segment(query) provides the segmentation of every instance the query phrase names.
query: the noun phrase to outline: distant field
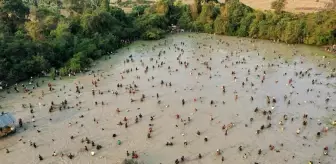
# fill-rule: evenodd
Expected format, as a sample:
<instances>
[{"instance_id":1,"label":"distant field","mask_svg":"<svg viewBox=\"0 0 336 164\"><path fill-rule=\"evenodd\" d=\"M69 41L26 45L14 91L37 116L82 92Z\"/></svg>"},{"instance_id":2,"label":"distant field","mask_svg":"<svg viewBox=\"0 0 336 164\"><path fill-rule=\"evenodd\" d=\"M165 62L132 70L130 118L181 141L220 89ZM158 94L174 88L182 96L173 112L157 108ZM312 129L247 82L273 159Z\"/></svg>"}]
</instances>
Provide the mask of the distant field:
<instances>
[{"instance_id":1,"label":"distant field","mask_svg":"<svg viewBox=\"0 0 336 164\"><path fill-rule=\"evenodd\" d=\"M332 0L287 0L287 2L285 8L286 11L297 13L302 12L307 13L311 12L315 12L325 8L326 4ZM271 4L274 0L239 0L243 3L253 8L261 10L270 10ZM188 4L192 4L195 0L182 0L184 3ZM124 6L122 8L129 12L132 8ZM223 3L226 1L224 0L220 0L218 1ZM146 0L149 1L155 2L157 0ZM128 0L122 0L122 2L126 2ZM116 0L112 0L111 2L116 2ZM136 0L131 1L136 3Z\"/></svg>"},{"instance_id":2,"label":"distant field","mask_svg":"<svg viewBox=\"0 0 336 164\"><path fill-rule=\"evenodd\" d=\"M291 12L297 13L298 12L315 12L324 8L326 4L327 3L331 1L332 0L319 0L317 3L317 0L287 0L287 2L285 10ZM263 10L270 10L270 7L273 0L241 0L241 2L253 8Z\"/></svg>"}]
</instances>

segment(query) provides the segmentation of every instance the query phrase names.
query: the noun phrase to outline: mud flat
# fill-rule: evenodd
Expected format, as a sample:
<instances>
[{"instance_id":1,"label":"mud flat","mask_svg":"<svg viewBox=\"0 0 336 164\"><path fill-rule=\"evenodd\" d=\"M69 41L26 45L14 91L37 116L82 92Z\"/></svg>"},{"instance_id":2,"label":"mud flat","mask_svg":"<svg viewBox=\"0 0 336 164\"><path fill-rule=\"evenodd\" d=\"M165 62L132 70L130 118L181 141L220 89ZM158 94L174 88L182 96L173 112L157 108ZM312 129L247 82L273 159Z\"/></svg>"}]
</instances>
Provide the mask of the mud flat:
<instances>
[{"instance_id":1,"label":"mud flat","mask_svg":"<svg viewBox=\"0 0 336 164\"><path fill-rule=\"evenodd\" d=\"M21 93L16 93L12 88L10 94L2 92L0 102L3 111L10 111L18 118L22 118L24 124L16 134L0 139L0 154L1 164L33 164L38 163L59 164L68 163L117 164L127 157L126 152L136 151L139 161L147 164L172 163L177 159L182 163L214 163L247 164L255 163L266 164L296 164L309 162L331 164L336 160L335 140L336 132L331 123L336 119L335 113L336 105L335 97L336 79L328 77L336 66L335 58L328 56L317 48L298 45L289 45L249 39L201 34L186 33L171 36L159 41L148 42L140 41L120 50L115 54L97 61L89 72L55 81L48 79L34 79L34 83L39 82L41 86L32 90L31 94L23 93L21 84L17 85ZM67 100L66 108L60 111L59 106L63 100ZM329 155L323 155L323 149L328 146ZM55 90L50 92L47 85L49 81ZM81 88L80 93L76 93L76 84ZM152 127L151 138L146 137ZM166 142L172 142L174 146L166 146ZM54 109L49 112L52 100ZM129 127L125 128L124 116ZM97 88L91 83L97 80ZM70 152L74 156L71 160L68 156ZM218 148L222 154L215 155ZM180 157L185 156L185 161L181 162ZM96 145L102 145L101 149L97 150ZM28 107L24 108L21 105L26 103ZM36 148L29 145L35 142ZM28 106L30 102L34 113ZM33 85L26 84L31 90ZM146 97L141 101L142 93ZM94 156L90 155L92 151L96 152ZM197 158L199 154L203 155L201 159ZM90 140L88 145L85 136ZM38 155L44 158L41 162ZM271 102L267 103L267 95ZM277 102L272 102L273 96ZM306 113L308 118L302 118ZM116 87L121 83L123 87ZM138 116L138 123L134 122ZM225 94L222 90L225 85ZM147 65L148 71L144 73ZM184 98L185 104L181 105ZM117 125L121 121L123 125ZM91 145L94 140L95 146Z\"/></svg>"}]
</instances>

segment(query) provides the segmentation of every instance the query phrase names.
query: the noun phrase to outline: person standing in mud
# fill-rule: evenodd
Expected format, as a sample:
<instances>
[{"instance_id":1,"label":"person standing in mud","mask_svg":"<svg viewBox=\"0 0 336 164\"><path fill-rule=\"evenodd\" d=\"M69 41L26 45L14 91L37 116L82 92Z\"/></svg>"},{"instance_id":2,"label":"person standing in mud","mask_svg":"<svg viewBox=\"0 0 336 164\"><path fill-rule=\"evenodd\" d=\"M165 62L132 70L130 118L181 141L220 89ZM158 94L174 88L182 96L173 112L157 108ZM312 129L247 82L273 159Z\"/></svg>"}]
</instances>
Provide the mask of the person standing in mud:
<instances>
[{"instance_id":1,"label":"person standing in mud","mask_svg":"<svg viewBox=\"0 0 336 164\"><path fill-rule=\"evenodd\" d=\"M156 121L161 121L160 117L157 117L158 119L154 119L155 114L162 113L163 117L172 113L175 113L176 115L172 116L172 118L167 117L167 119L165 118L165 121L168 121L170 119L177 122L177 124L174 124L178 130L182 130L180 124L184 124L185 126L183 128L187 130L188 126L186 126L186 123L189 125L194 126L194 122L197 122L199 117L201 117L204 113L209 113L210 110L214 110L212 108L217 107L217 105L220 107L220 103L217 102L221 102L221 99L219 97L211 96L207 97L208 95L204 95L206 97L206 102L210 101L210 104L213 106L207 108L211 108L211 109L203 109L199 108L201 112L196 114L197 109L195 108L195 111L190 111L195 113L192 113L189 115L189 112L185 110L190 110L190 109L168 109L173 111L164 110L162 109L160 111L154 110L154 116L152 114L149 114L151 109L148 107L145 109L146 111L140 111L143 112L144 116L136 110L142 110L143 104L138 103L138 99L135 100L131 98L140 97L140 101L144 101L146 99L147 102L157 101L157 108L161 108L161 100L158 100L160 98L162 99L162 105L165 99L171 99L168 97L164 90L160 90L160 95L154 91L149 93L146 90L141 90L141 86L139 91L137 85L135 85L135 82L131 83L134 84L134 86L128 84L129 81L124 83L124 86L126 87L122 88L122 84L119 83L117 84L117 89L120 92L120 95L116 101L114 96L108 97L108 100L104 99L105 97L101 97L102 93L104 92L104 88L97 88L97 82L95 80L92 81L92 85L94 85L96 88L92 89L92 95L95 95L95 90L98 90L99 95L96 95L102 99L90 100L90 102L95 102L96 105L101 101L103 106L105 103L106 107L111 107L109 106L110 103L108 102L116 102L117 105L119 103L122 104L119 106L122 109L122 111L118 108L115 110L118 115L114 116L117 117L118 120L113 120L117 118L111 118L111 116L105 113L102 113L101 120L106 120L110 123L112 121L118 122L119 120L118 117L124 118L124 122L120 121L118 125L124 125L126 129L130 125L128 124L128 120L132 120L133 124L130 127L132 129L134 125L134 128L141 127L141 121L149 121L150 122L148 131L146 130L145 131L140 131L141 134L144 135L144 139L147 131L147 142L151 144L156 144L156 141L149 138L154 138L160 140L160 138L156 138L156 135L153 134L153 126ZM239 91L240 95L239 95L240 102L244 102L245 100L255 101L253 103L249 102L249 104L255 104L256 105L264 104L264 101L258 102L259 98L262 98L264 95L258 95L256 91L250 89L247 82L250 81L252 87L254 87L253 89L264 89L262 84L258 83L262 76L262 82L265 81L266 72L264 71L264 75L258 75L259 79L256 80L252 77L252 75L245 78L244 75L242 79L242 76L238 70L230 71L227 73L230 74L231 71L234 80L237 80L236 84L227 84L225 83L231 89L237 89ZM269 124L261 125L260 128L258 128L258 133L262 134L267 128L271 127L271 123L269 123L271 121L272 112L267 110L260 110L264 108L257 109L254 111L256 116L257 114L264 115L266 117L253 116L241 121L247 121L248 123L245 124L245 128L252 128L252 126L248 126L248 123L253 124L258 121L259 117L261 120L267 121ZM223 61L232 61L233 64L232 68L238 67L239 64L244 64L245 58L243 58L243 61L234 61L239 58L240 52L245 52L243 48L239 48L238 52L231 53L231 57L228 57L228 59ZM154 77L152 76L152 80L148 79L148 83L154 86L153 84L157 84L159 81L161 85L172 86L171 83L174 83L174 91L180 89L175 86L178 86L180 84L176 83L176 81L173 81L174 79L173 77L171 82L166 82L170 80L162 79L161 82L158 80L158 81L154 81ZM188 95L184 95L184 93L180 93L182 97L187 99L181 99L182 105L185 105L186 101L189 103L194 104L195 106L200 105L196 103L203 103L202 98L194 96L194 102L188 101L189 98ZM204 140L199 140L203 142L208 142L210 144L211 142L218 142L216 141L216 138L213 137L207 138L206 135L209 135L209 132L205 130L202 133L197 128L196 137L200 137L205 135ZM240 146L238 150L242 151L243 158L247 158L254 155L264 155L259 148L255 148L256 152L254 154L249 152L243 152L246 151ZM177 137L174 139L174 137L170 138L176 140L174 143L182 143L184 139L184 143L186 147L187 145L193 145L193 142L188 141L184 137L189 137L188 134L182 133L183 139ZM123 72L122 79L127 79L128 80L132 78L132 68L127 68L127 70L125 69L125 72ZM188 69L188 66L191 67L194 65L191 61L189 66L189 62L180 60L181 51L179 55L178 61L181 64L180 67L184 67ZM216 126L217 123L220 129L220 125L224 125L219 121L218 122L214 120L220 120L215 117L210 116L210 122L212 122L211 126ZM233 127L233 123L231 123L226 127L225 123L224 126L222 126L222 132L225 131L224 135L226 136L228 135L228 130ZM83 149L84 146L85 151L89 151L90 149L94 148L95 145L93 141L87 142L89 145L83 146L81 147ZM238 100L238 92L235 91L233 94L228 92L227 97L225 97L222 99L233 98L229 96L234 96L236 102ZM306 115L303 122L299 121L300 125L306 126L306 128L309 128L310 125L309 119L306 118ZM188 94L195 94L195 95L200 93L197 93L197 89L194 88L185 89L185 93L188 92ZM271 104L274 106L276 102L274 96L271 101L271 97L267 96L266 101L267 104ZM124 99L128 100L131 99L131 102L135 102L131 105L132 107L127 106L125 107L122 100ZM181 159L175 159L175 163L183 163L184 160L188 161L189 158L184 159L184 156L181 157ZM207 71L211 70L211 68L216 68L215 65L211 65L212 63L207 64L207 68L203 68ZM326 132L324 127L324 130L318 132L313 134L319 137L323 136L323 133ZM156 63L161 63L161 66L157 64L156 71L159 71L162 65L165 64L159 60L156 60ZM325 103L329 102L332 103L332 95L327 95L331 97L326 99L326 97L323 97L323 100L325 100ZM256 70L262 71L266 67L263 64L259 66L257 65ZM218 155L218 160L221 158L222 152L219 148L215 153ZM127 130L125 132L121 132L119 136L128 135L128 137L134 137L134 136L128 134ZM199 159L201 158L209 158L208 155L203 154L203 157L200 152L198 156ZM220 73L217 73L217 75L212 72L212 80L214 80L216 76L220 76ZM175 50L181 50L182 51L183 49L179 47L178 45L174 45ZM188 70L185 71L189 73L190 72L190 76L192 76L196 73L193 72L194 70L190 71ZM220 94L220 91L217 87L215 91L222 96L227 96L223 94ZM75 122L69 123L69 128L71 128L70 125L76 125L73 123L76 122L77 125L77 120L71 120ZM80 88L76 85L76 93L80 93ZM101 135L92 129L90 128L94 135ZM199 47L203 49L207 49L209 46L205 45ZM167 146L172 146L173 142L170 141L167 142ZM240 117L243 117L244 115L236 114L237 118L234 119L239 119ZM135 152L132 152L132 158L138 158L138 156L135 156ZM207 77L208 74L210 74L209 72L202 72L202 75L205 75ZM175 65L171 65L172 69L168 71L168 73L176 69L173 69ZM115 139L117 138L116 133L113 133L112 137ZM102 86L104 86L105 83L103 78L101 80ZM225 86L222 87L222 91L224 93L226 92ZM164 50L160 50L159 55L164 54ZM81 108L80 103L76 103L77 108ZM214 57L211 59L212 62L216 62L216 58ZM135 119L132 117L135 111L138 115L135 116ZM279 126L283 127L287 125L285 123L282 123ZM140 81L140 76L138 74L136 80ZM35 110L36 116L41 113L38 112L38 110ZM287 120L287 115L282 118L284 121ZM94 118L94 124L98 123L96 119L97 117ZM121 145L121 140L118 140L117 145ZM100 74L100 77L103 77L101 73L97 73L97 78ZM70 137L71 140L76 138L75 135ZM252 68L248 68L248 73L250 75L250 69L253 69L253 65ZM72 99L68 99L70 101L69 104L73 104ZM277 150L277 148L270 147L272 150ZM124 92L131 93L124 96ZM148 71L148 66L146 66L145 72ZM201 71L198 70L199 76L201 76ZM113 91L113 94L116 94L117 96L118 92ZM282 82L284 85L287 84L287 81ZM84 115L80 115L81 120L84 117ZM256 88L252 82L258 81L255 84ZM119 82L120 79L118 75L117 82ZM295 96L295 94L291 94L291 98ZM170 106L166 104L165 105L167 109ZM127 156L130 156L130 153L127 151ZM181 74L183 73L184 69L179 72ZM165 62L169 63L171 61L165 60ZM106 118L104 118L104 114L108 115ZM268 129L270 132L275 129ZM191 119L191 117L195 116L195 119ZM55 102L58 102L58 100L53 99ZM323 93L320 93L321 97L323 96ZM269 76L268 79L270 79L273 77ZM81 98L84 102L86 99ZM194 140L195 143L200 141ZM148 75L149 78L151 76L150 73ZM279 85L281 83L281 80L279 80ZM94 108L98 108L98 106L94 106ZM133 109L136 105L137 109ZM188 121L185 120L183 118L187 118ZM222 161L224 161L224 157L222 157ZM160 79L160 76L155 78ZM233 118L228 117L228 119L233 119ZM241 79L245 81L238 81ZM196 81L200 83L203 81ZM225 110L222 110L223 112L227 112ZM269 64L269 67L271 67L271 64ZM156 99L155 99L155 93L156 93ZM115 107L112 107L112 109L115 109ZM91 110L96 112L97 110ZM230 121L230 120L224 120L224 121ZM287 124L291 124L289 121ZM113 122L113 126L116 126ZM223 133L220 133L220 135L223 135ZM114 149L118 151L118 148ZM317 85L319 82L316 81ZM155 50L155 45L153 50ZM214 51L214 49L209 51ZM205 58L206 56L201 56ZM247 94L245 95L245 90ZM287 95L285 100L287 100ZM176 112L174 110L179 110ZM21 126L19 120L19 125ZM155 133L157 128L155 128ZM248 142L248 140L243 142ZM93 145L91 147L90 143ZM330 155L332 151L329 152ZM230 78L230 81L233 80ZM115 83L112 85L115 86ZM242 87L244 88L239 90ZM226 103L223 101L223 104ZM293 125L295 122L292 122ZM97 148L98 151L100 148ZM129 59L127 63L129 63ZM138 68L136 67L136 71ZM274 84L274 88L276 84ZM160 127L162 124L160 123ZM164 126L162 128L166 128ZM36 147L36 143L34 147ZM49 97L50 95L46 96ZM251 50L248 50L250 52ZM247 58L247 60L250 60ZM153 62L155 59L153 59ZM126 64L126 62L123 63ZM152 67L154 69L154 66ZM213 71L216 69L213 69ZM250 79L247 78L250 77ZM143 84L140 82L140 84ZM289 82L289 85L291 82ZM175 83L178 85L175 85ZM204 89L207 87L204 87ZM221 116L218 116L220 118ZM103 130L104 128L101 128ZM253 132L256 132L253 130ZM210 131L213 134L213 132ZM267 133L264 134L267 135ZM300 140L297 141L300 142Z\"/></svg>"},{"instance_id":2,"label":"person standing in mud","mask_svg":"<svg viewBox=\"0 0 336 164\"><path fill-rule=\"evenodd\" d=\"M22 119L20 117L18 123L19 121L19 127L22 128L23 124Z\"/></svg>"},{"instance_id":3,"label":"person standing in mud","mask_svg":"<svg viewBox=\"0 0 336 164\"><path fill-rule=\"evenodd\" d=\"M76 93L80 94L79 86L77 84L76 87Z\"/></svg>"}]
</instances>

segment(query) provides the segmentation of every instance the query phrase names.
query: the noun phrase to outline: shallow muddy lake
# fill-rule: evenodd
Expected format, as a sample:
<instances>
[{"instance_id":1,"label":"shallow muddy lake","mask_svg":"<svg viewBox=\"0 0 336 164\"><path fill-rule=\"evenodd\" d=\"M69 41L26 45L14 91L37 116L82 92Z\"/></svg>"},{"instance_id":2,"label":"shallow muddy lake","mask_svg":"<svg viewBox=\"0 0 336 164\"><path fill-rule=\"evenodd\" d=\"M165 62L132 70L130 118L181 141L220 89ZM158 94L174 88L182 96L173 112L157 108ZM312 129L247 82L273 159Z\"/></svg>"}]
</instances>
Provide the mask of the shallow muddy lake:
<instances>
[{"instance_id":1,"label":"shallow muddy lake","mask_svg":"<svg viewBox=\"0 0 336 164\"><path fill-rule=\"evenodd\" d=\"M336 131L332 124L336 117L335 113L336 107L336 78L329 76L336 67L336 58L326 54L315 47L282 44L258 40L202 34L184 33L169 36L159 41L139 41L119 50L113 55L106 57L96 62L89 72L53 81L49 79L34 79L42 85L29 94L22 92L21 84L17 85L21 93L16 93L12 88L9 94L5 92L0 93L0 110L13 113L17 119L22 118L24 128L18 128L17 133L0 139L0 154L1 164L41 163L60 164L74 163L83 164L117 164L128 158L125 151L135 151L138 156L137 160L146 164L173 163L178 159L180 163L205 163L252 164L256 162L260 164L305 164L311 161L323 164L334 164L336 160ZM90 143L80 141L86 138L103 147L98 150ZM60 103L67 99L66 109L59 110ZM50 92L47 85L49 81L55 90ZM324 147L328 147L328 155L323 155ZM81 88L80 93L76 93L76 84ZM74 155L73 160L66 157L70 153ZM49 111L52 100L54 104L53 110ZM173 146L166 146L166 142L172 142ZM97 88L91 83L97 80ZM42 155L43 161L39 160L38 155ZM33 85L25 84L31 90ZM184 162L180 161L181 156L185 157ZM96 152L94 156L90 155L92 151ZM36 143L36 148L29 143ZM220 149L220 156L215 152ZM270 99L270 103L267 102L267 95ZM117 125L120 121L124 125ZM128 128L124 128L127 121ZM32 106L32 113L30 107L29 102ZM25 109L21 104L26 104ZM122 83L122 87L116 86ZM307 118L302 117L306 114ZM201 154L202 158L197 157Z\"/></svg>"}]
</instances>

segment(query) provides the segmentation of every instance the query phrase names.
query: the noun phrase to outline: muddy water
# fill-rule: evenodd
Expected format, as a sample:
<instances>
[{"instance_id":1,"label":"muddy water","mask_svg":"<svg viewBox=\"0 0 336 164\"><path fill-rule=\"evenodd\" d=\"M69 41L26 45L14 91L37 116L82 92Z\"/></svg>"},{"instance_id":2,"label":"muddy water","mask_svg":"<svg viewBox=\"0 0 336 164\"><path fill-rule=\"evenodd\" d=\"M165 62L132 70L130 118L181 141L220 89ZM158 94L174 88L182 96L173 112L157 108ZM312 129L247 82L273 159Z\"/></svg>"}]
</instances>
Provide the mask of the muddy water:
<instances>
[{"instance_id":1,"label":"muddy water","mask_svg":"<svg viewBox=\"0 0 336 164\"><path fill-rule=\"evenodd\" d=\"M262 164L307 163L311 160L315 163L332 164L335 159L335 130L331 124L331 120L335 120L335 91L336 82L335 78L326 78L336 66L336 60L329 56L323 58L324 53L315 48L306 46L278 44L266 41L254 41L246 39L199 34L181 34L170 36L163 40L152 42L137 42L125 48L108 58L97 61L92 69L96 73L96 78L90 73L51 82L56 90L49 93L46 83L50 81L44 78L45 84L29 95L25 93L1 93L1 110L13 112L17 118L23 118L25 130L20 128L16 134L0 139L1 164L34 163L119 163L126 158L126 151L139 153L139 160L147 164L172 163L183 155L186 163L220 163L223 155L225 163L247 164L258 162ZM51 101L57 105L66 99L70 109L48 111ZM86 144L81 143L81 139L86 137L103 146L100 150ZM125 87L134 82L138 87L136 94L129 94ZM276 97L277 103L266 104L266 96ZM128 128L117 125L125 116L128 120ZM304 77L295 76L295 72L304 72L310 68L310 77L306 73ZM33 104L34 114L30 113L30 108L23 108L21 104ZM225 134L222 125L235 124ZM150 124L154 124L150 139L146 138ZM323 132L319 138L315 135L325 127L329 127L328 132ZM324 146L329 146L329 156L322 155ZM75 93L76 84L84 87L79 94ZM262 126L271 123L271 127L255 133ZM61 157L60 153L76 155L72 160L65 156ZM304 113L308 114L307 125L302 125ZM135 124L135 117L141 113L144 117ZM133 56L134 62L124 63L129 55ZM99 78L98 87L94 87L91 82ZM180 54L180 62L188 62L190 66L186 67L177 60ZM172 141L174 146L165 146L166 141ZM29 145L29 141L36 143L37 149ZM266 74L264 82L261 82L264 70ZM117 83L122 83L124 88L117 88ZM146 66L150 67L148 73L143 72ZM142 93L147 97L140 103ZM216 155L217 148L222 151L221 155ZM44 157L43 162L38 159L38 154ZM289 78L293 79L292 85L288 85ZM288 120L283 120L283 116L288 114ZM181 122L181 118L186 121L189 116L191 121ZM263 115L264 110L273 114ZM226 87L226 92L222 93L222 86ZM209 70L203 63L208 61ZM273 145L276 149L270 150L269 145ZM198 159L199 152L203 155L202 159ZM127 73L123 71L133 68L131 72ZM91 95L93 88L96 92L95 96ZM326 68L320 67L319 64L326 64ZM317 79L316 83L312 85L312 79ZM55 150L58 156L51 156ZM95 156L90 155L91 150L95 152ZM165 62L159 69L158 66L161 62ZM111 94L116 90L120 95ZM117 140L122 141L121 145L117 145ZM98 90L102 91L103 95L98 95ZM204 137L208 137L208 142L204 142ZM43 89L45 96L40 98ZM258 112L254 112L256 107L260 108ZM6 154L4 149L8 149L10 153ZM176 114L180 115L180 119L176 119ZM201 132L200 136L196 134L197 130ZM89 152L83 149L87 145ZM122 112L116 113L117 107ZM295 133L300 127L300 134ZM258 155L259 148L263 152ZM188 146L183 144L186 139ZM267 115L272 119L267 121ZM152 122L149 116L154 116ZM237 150L242 145L242 151ZM31 122L34 115L35 122ZM111 136L117 134L116 139ZM307 93L308 88L313 90ZM285 102L284 95L288 97ZM186 102L183 106L182 99ZM283 126L278 122L283 121ZM330 101L326 103L328 96ZM160 84L163 79L164 85ZM159 98L155 97L158 92ZM214 103L210 104L211 99Z\"/></svg>"}]
</instances>

